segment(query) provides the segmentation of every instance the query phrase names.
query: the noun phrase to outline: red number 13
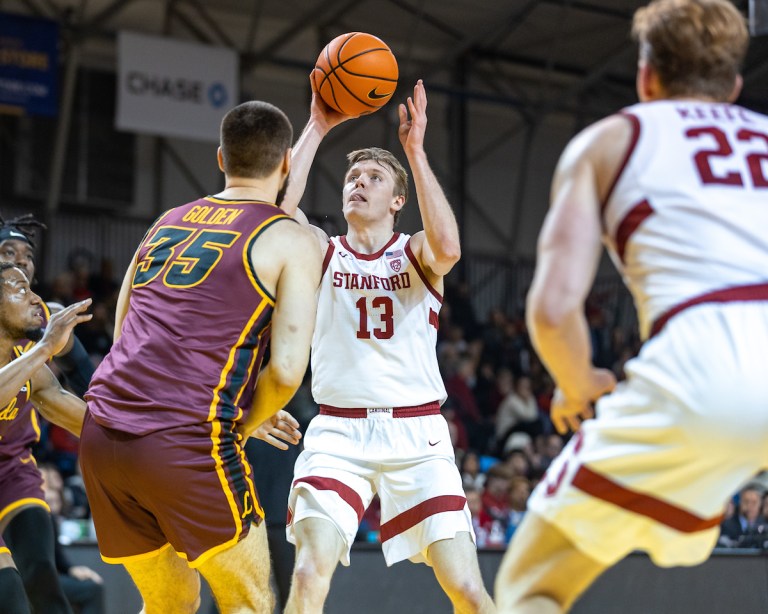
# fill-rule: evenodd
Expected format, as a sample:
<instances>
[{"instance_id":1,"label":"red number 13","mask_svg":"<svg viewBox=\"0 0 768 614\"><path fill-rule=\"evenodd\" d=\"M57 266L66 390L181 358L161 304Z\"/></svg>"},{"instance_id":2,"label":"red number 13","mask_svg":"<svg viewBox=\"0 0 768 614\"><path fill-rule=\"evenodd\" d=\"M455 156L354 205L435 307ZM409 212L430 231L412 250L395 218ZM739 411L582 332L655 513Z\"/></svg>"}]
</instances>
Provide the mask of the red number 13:
<instances>
[{"instance_id":1,"label":"red number 13","mask_svg":"<svg viewBox=\"0 0 768 614\"><path fill-rule=\"evenodd\" d=\"M392 337L394 333L394 322L393 318L394 312L392 298L385 296L374 297L370 304L372 308L378 310L382 328L373 328L373 336L378 339L388 339ZM356 303L359 313L359 327L357 334L357 339L370 339L371 335L368 326L368 314L367 297L361 297Z\"/></svg>"}]
</instances>

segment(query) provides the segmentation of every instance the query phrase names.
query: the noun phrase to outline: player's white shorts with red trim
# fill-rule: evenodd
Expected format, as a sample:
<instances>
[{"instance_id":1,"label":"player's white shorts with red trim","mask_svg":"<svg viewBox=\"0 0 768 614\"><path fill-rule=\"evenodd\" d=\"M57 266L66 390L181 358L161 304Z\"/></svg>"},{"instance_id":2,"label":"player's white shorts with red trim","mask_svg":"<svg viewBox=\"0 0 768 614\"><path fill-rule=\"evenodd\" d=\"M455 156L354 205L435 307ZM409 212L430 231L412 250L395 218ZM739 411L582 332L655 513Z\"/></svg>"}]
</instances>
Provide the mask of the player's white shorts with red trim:
<instances>
[{"instance_id":1,"label":"player's white shorts with red trim","mask_svg":"<svg viewBox=\"0 0 768 614\"><path fill-rule=\"evenodd\" d=\"M529 508L562 531L579 549L592 558L609 566L635 549L647 551L656 564L664 566L696 564L705 560L716 542L726 501L740 486L768 464L768 374L765 361L768 354L768 303L732 303L725 305L704 304L692 308L670 320L660 334L645 343L638 357L627 364L628 380L597 403L597 418L585 422L550 468L529 501Z\"/></svg>"},{"instance_id":2,"label":"player's white shorts with red trim","mask_svg":"<svg viewBox=\"0 0 768 614\"><path fill-rule=\"evenodd\" d=\"M369 410L368 418L346 418L319 414L313 419L304 437L304 450L296 462L293 485L289 499L288 541L295 543L294 524L307 517L325 518L336 527L346 546L340 562L349 566L349 552L364 512L377 492L381 502L381 540L387 566L405 559L428 564L427 547L438 540L453 538L457 533L467 531L475 539L471 521L446 422L440 414L393 419L391 411Z\"/></svg>"}]
</instances>

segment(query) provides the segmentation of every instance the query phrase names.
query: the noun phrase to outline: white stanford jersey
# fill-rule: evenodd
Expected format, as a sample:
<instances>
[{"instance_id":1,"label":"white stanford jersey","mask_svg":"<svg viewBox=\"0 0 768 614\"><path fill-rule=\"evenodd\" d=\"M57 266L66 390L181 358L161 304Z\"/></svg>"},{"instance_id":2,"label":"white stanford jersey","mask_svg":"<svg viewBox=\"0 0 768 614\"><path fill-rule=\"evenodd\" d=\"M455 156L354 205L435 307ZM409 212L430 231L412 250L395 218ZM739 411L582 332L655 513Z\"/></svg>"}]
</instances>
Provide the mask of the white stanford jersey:
<instances>
[{"instance_id":1,"label":"white stanford jersey","mask_svg":"<svg viewBox=\"0 0 768 614\"><path fill-rule=\"evenodd\" d=\"M691 304L724 300L768 299L768 118L735 105L680 100L636 104L622 112L633 123L634 133L632 144L603 209L603 220L607 246L635 299L643 339L657 332L671 315Z\"/></svg>"},{"instance_id":2,"label":"white stanford jersey","mask_svg":"<svg viewBox=\"0 0 768 614\"><path fill-rule=\"evenodd\" d=\"M410 249L410 235L395 233L385 247L373 254L361 254L351 249L344 236L331 238L324 262L311 360L313 397L317 403L342 408L375 408L413 406L435 401L444 402L446 394L436 359L438 316L443 298L429 283Z\"/></svg>"}]
</instances>

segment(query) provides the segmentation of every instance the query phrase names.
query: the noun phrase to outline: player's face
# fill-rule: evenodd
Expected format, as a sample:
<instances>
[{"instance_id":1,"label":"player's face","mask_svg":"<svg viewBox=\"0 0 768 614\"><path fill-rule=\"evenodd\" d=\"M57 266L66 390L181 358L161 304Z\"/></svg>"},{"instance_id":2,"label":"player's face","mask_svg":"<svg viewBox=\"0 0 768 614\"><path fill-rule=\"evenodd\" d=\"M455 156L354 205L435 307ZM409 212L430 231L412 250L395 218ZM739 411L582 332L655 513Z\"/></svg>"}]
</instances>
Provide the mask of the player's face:
<instances>
[{"instance_id":1,"label":"player's face","mask_svg":"<svg viewBox=\"0 0 768 614\"><path fill-rule=\"evenodd\" d=\"M34 251L31 245L25 241L17 239L8 239L0 243L0 262L6 262L14 264L23 270L30 281L34 279L35 268Z\"/></svg>"},{"instance_id":2,"label":"player's face","mask_svg":"<svg viewBox=\"0 0 768 614\"><path fill-rule=\"evenodd\" d=\"M394 214L402 197L394 196L395 180L391 170L387 167L372 160L365 160L354 164L347 173L343 189L343 212L345 217L349 222L350 216L358 219L374 221L390 216L394 219Z\"/></svg>"},{"instance_id":3,"label":"player's face","mask_svg":"<svg viewBox=\"0 0 768 614\"><path fill-rule=\"evenodd\" d=\"M28 279L23 271L17 268L11 268L0 273L0 284L2 288L0 295L0 325L7 335L14 339L21 339L26 338L38 341L42 336L44 320L41 298L31 290Z\"/></svg>"}]
</instances>

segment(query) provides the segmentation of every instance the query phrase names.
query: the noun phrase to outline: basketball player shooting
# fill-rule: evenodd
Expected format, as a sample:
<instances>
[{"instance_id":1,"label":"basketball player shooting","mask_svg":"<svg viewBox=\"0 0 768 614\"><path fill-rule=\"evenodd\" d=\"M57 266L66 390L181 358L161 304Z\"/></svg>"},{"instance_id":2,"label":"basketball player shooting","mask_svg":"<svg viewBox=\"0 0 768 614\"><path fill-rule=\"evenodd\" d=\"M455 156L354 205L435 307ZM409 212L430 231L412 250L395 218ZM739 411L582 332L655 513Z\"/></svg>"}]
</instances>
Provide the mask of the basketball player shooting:
<instances>
[{"instance_id":1,"label":"basketball player shooting","mask_svg":"<svg viewBox=\"0 0 768 614\"><path fill-rule=\"evenodd\" d=\"M296 562L286 613L321 612L337 563L348 565L350 549L364 511L378 492L381 502L381 542L388 566L405 559L430 564L457 612L494 612L493 604L483 584L476 555L473 530L446 422L439 411L446 394L438 368L435 351L438 313L442 302L443 278L460 258L459 233L453 212L429 164L423 146L427 117L427 98L423 82L417 82L412 98L399 107L399 138L411 168L424 230L411 236L393 230L408 195L407 171L389 151L371 148L351 152L342 190L342 210L348 225L347 235L331 238L313 226L325 263L312 348L312 393L321 410L307 428L304 450L297 461L289 504L288 539L297 545ZM309 122L292 151L292 179L281 208L307 222L298 207L311 165L321 141L333 127L351 118L336 112L323 102L312 80L313 93Z\"/></svg>"},{"instance_id":2,"label":"basketball player shooting","mask_svg":"<svg viewBox=\"0 0 768 614\"><path fill-rule=\"evenodd\" d=\"M728 0L656 0L634 14L633 33L639 44L637 91L641 102L584 130L571 141L560 159L553 182L551 207L540 235L536 271L527 302L527 317L533 343L558 386L551 413L559 431L578 430L531 496L528 513L513 538L496 580L496 597L500 612L541 614L566 611L603 571L634 550L643 550L661 567L703 563L715 545L727 498L768 462L765 356L768 339L768 170L765 164L768 118L733 104L742 86L739 71L749 40L743 17ZM614 386L612 374L593 367L584 302L593 282L601 251L601 236L634 297L644 344L638 357L626 364L627 381L597 402L595 419L590 404Z\"/></svg>"}]
</instances>

